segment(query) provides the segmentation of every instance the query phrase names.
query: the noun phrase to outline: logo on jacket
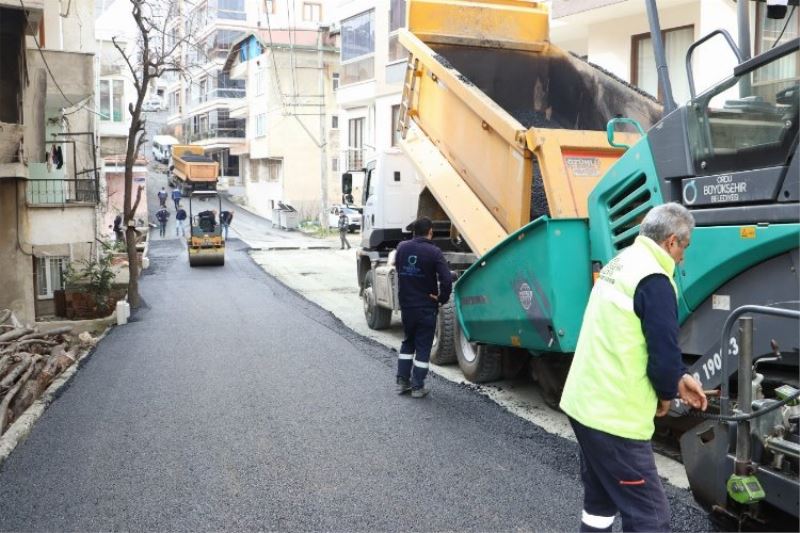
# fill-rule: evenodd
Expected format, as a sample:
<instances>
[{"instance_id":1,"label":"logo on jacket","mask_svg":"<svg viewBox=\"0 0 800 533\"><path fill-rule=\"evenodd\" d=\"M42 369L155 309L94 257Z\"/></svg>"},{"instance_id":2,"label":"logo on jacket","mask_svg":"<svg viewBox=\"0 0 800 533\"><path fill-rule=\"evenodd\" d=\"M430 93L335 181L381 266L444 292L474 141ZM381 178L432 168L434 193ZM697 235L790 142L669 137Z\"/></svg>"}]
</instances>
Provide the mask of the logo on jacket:
<instances>
[{"instance_id":1,"label":"logo on jacket","mask_svg":"<svg viewBox=\"0 0 800 533\"><path fill-rule=\"evenodd\" d=\"M422 275L422 271L417 265L418 257L415 255L409 255L404 266L403 266L401 274L403 275L410 276L418 277Z\"/></svg>"}]
</instances>

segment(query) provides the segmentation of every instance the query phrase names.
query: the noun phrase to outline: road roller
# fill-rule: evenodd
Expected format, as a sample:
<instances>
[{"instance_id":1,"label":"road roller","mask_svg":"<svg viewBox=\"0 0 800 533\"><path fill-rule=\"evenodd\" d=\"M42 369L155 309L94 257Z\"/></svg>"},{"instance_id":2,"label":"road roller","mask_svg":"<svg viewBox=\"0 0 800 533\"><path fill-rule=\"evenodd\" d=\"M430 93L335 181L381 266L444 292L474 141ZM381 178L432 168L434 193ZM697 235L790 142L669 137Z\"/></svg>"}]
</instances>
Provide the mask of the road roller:
<instances>
[{"instance_id":1,"label":"road roller","mask_svg":"<svg viewBox=\"0 0 800 533\"><path fill-rule=\"evenodd\" d=\"M221 199L217 191L212 190L192 191L189 197L189 209L190 231L187 244L189 264L193 267L198 266L223 266L225 261L225 241L223 237L220 216L222 209Z\"/></svg>"}]
</instances>

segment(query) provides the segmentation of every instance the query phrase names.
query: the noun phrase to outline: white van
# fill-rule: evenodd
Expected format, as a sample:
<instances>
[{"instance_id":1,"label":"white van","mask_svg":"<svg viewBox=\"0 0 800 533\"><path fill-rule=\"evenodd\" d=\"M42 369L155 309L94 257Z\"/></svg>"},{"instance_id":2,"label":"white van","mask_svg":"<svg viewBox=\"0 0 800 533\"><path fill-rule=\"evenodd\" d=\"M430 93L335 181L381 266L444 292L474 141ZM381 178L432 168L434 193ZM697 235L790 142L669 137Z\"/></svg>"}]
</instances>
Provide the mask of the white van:
<instances>
[{"instance_id":1,"label":"white van","mask_svg":"<svg viewBox=\"0 0 800 533\"><path fill-rule=\"evenodd\" d=\"M168 165L171 153L171 145L180 144L176 138L168 135L155 135L152 140L152 155L155 160Z\"/></svg>"}]
</instances>

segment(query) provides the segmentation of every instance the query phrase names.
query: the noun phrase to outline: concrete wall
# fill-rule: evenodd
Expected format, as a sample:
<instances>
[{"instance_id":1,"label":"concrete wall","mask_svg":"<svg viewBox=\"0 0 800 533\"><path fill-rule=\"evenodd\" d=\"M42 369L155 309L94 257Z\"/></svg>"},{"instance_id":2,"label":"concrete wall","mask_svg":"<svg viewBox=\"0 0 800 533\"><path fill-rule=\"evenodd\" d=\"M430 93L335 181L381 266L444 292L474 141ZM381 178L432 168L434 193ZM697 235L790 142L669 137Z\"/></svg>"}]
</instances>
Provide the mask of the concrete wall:
<instances>
[{"instance_id":1,"label":"concrete wall","mask_svg":"<svg viewBox=\"0 0 800 533\"><path fill-rule=\"evenodd\" d=\"M35 319L33 273L33 263L30 246L22 237L18 243L18 227L24 236L27 221L18 210L18 205L24 213L25 200L24 183L11 179L0 179L0 275L0 309L11 308L22 322L32 323Z\"/></svg>"},{"instance_id":2,"label":"concrete wall","mask_svg":"<svg viewBox=\"0 0 800 533\"><path fill-rule=\"evenodd\" d=\"M28 240L33 246L46 245L61 245L67 243L94 242L95 228L94 215L96 209L92 206L40 207L28 207L28 213L29 229Z\"/></svg>"}]
</instances>

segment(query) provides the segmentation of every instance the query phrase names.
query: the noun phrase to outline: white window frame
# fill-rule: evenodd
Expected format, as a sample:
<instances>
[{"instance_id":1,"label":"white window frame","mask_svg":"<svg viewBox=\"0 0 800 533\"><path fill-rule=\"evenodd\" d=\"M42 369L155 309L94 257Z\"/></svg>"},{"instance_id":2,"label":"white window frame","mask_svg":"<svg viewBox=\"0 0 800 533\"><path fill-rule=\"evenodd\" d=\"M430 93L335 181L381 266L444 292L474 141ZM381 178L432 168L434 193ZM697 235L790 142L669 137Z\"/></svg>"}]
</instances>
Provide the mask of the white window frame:
<instances>
[{"instance_id":1,"label":"white window frame","mask_svg":"<svg viewBox=\"0 0 800 533\"><path fill-rule=\"evenodd\" d=\"M340 85L340 74L337 72L333 73L332 74L332 89L334 92L338 90Z\"/></svg>"},{"instance_id":2,"label":"white window frame","mask_svg":"<svg viewBox=\"0 0 800 533\"><path fill-rule=\"evenodd\" d=\"M100 80L101 87L106 82L108 85L108 107L109 113L108 117L99 112L101 121L108 122L115 122L120 123L125 122L125 82L123 79L115 78L106 78ZM119 120L114 120L114 88L115 82L121 83L122 93L120 99ZM100 90L99 99L99 104L98 108L102 110L102 90Z\"/></svg>"},{"instance_id":3,"label":"white window frame","mask_svg":"<svg viewBox=\"0 0 800 533\"><path fill-rule=\"evenodd\" d=\"M339 128L339 116L337 115L331 115L331 129L334 130L338 130Z\"/></svg>"},{"instance_id":4,"label":"white window frame","mask_svg":"<svg viewBox=\"0 0 800 533\"><path fill-rule=\"evenodd\" d=\"M303 2L302 7L302 13L303 21L318 22L322 20L322 4L317 2Z\"/></svg>"},{"instance_id":5,"label":"white window frame","mask_svg":"<svg viewBox=\"0 0 800 533\"><path fill-rule=\"evenodd\" d=\"M54 299L54 291L59 290L64 288L63 272L70 261L68 256L48 256L44 257L37 257L37 300ZM54 287L53 272L54 265L60 264L58 267L61 273L61 282L59 287Z\"/></svg>"},{"instance_id":6,"label":"white window frame","mask_svg":"<svg viewBox=\"0 0 800 533\"><path fill-rule=\"evenodd\" d=\"M257 138L266 136L267 132L267 117L266 113L260 113L255 116L255 137Z\"/></svg>"}]
</instances>

